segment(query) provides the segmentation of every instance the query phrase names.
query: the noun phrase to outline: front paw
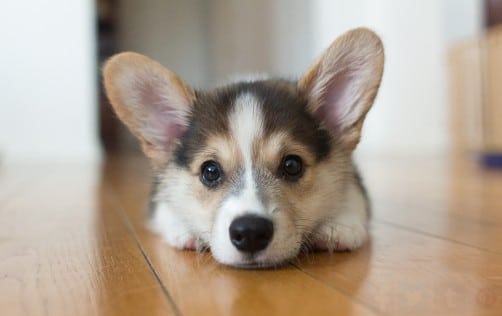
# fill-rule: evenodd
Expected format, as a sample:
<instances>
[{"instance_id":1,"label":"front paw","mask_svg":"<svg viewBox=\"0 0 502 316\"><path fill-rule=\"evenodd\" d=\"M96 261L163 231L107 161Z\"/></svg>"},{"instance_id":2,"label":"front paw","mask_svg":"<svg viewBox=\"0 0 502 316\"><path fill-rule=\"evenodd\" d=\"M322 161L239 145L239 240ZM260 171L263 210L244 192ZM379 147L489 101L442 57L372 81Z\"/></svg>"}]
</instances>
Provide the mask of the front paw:
<instances>
[{"instance_id":1,"label":"front paw","mask_svg":"<svg viewBox=\"0 0 502 316\"><path fill-rule=\"evenodd\" d=\"M203 248L202 242L196 237L180 219L171 212L165 203L159 203L150 219L149 228L155 232L163 236L169 245L175 248L185 250L198 250Z\"/></svg>"},{"instance_id":2,"label":"front paw","mask_svg":"<svg viewBox=\"0 0 502 316\"><path fill-rule=\"evenodd\" d=\"M322 225L314 236L313 241L313 249L319 251L341 251L354 250L362 246L368 238L368 230L365 224L359 223L350 223L352 224L332 222L333 223L327 223Z\"/></svg>"},{"instance_id":3,"label":"front paw","mask_svg":"<svg viewBox=\"0 0 502 316\"><path fill-rule=\"evenodd\" d=\"M176 229L170 229L164 232L163 235L169 245L175 248L183 250L194 250L198 249L198 243L196 237L188 233L179 231Z\"/></svg>"}]
</instances>

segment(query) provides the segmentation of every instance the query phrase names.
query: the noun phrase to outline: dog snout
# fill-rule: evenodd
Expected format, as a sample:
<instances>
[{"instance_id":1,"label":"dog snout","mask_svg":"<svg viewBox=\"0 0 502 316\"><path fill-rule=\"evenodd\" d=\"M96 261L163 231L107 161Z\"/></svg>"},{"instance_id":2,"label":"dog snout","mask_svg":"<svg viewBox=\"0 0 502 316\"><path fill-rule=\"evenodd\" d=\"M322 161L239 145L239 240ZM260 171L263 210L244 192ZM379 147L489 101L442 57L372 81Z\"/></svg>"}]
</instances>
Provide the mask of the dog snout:
<instances>
[{"instance_id":1,"label":"dog snout","mask_svg":"<svg viewBox=\"0 0 502 316\"><path fill-rule=\"evenodd\" d=\"M232 243L237 249L244 252L253 253L265 249L272 239L274 231L274 226L272 221L266 218L254 215L244 215L233 220L229 228L229 236Z\"/></svg>"}]
</instances>

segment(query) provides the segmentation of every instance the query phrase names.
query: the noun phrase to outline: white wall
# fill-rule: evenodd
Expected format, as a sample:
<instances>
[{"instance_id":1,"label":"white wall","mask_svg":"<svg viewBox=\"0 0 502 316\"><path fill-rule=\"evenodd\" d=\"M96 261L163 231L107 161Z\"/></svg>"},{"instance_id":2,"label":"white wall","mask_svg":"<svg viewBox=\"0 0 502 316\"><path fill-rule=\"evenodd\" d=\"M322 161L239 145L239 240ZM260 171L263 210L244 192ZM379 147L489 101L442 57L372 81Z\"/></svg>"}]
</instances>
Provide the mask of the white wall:
<instances>
[{"instance_id":1,"label":"white wall","mask_svg":"<svg viewBox=\"0 0 502 316\"><path fill-rule=\"evenodd\" d=\"M85 0L50 0L46 1L32 0L22 1L3 1L0 7L0 37L2 41L0 52L0 159L9 161L30 160L36 161L87 160L96 158L98 154L96 119L96 81L94 24L95 18L93 2Z\"/></svg>"},{"instance_id":2,"label":"white wall","mask_svg":"<svg viewBox=\"0 0 502 316\"><path fill-rule=\"evenodd\" d=\"M217 83L224 81L235 74L266 73L277 76L297 77L308 67L313 57L312 16L310 12L312 3L302 0L212 0L209 9L209 55L210 59L209 76Z\"/></svg>"}]
</instances>

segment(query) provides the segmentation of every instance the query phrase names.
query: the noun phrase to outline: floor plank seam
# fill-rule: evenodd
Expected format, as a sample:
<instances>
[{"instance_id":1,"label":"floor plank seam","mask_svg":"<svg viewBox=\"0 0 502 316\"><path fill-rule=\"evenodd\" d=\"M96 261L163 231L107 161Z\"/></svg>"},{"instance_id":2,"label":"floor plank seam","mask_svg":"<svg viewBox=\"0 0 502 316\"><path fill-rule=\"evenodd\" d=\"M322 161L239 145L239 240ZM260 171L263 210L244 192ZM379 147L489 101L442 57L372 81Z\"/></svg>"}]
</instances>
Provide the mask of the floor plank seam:
<instances>
[{"instance_id":1,"label":"floor plank seam","mask_svg":"<svg viewBox=\"0 0 502 316\"><path fill-rule=\"evenodd\" d=\"M304 270L300 266L295 263L289 263L297 269L302 273L303 273L309 277L329 288L339 293L345 297L356 302L361 305L368 309L372 312L378 315L383 315L381 312L374 307L367 303L353 296L349 293L339 288L328 282L326 282L314 274Z\"/></svg>"},{"instance_id":2,"label":"floor plank seam","mask_svg":"<svg viewBox=\"0 0 502 316\"><path fill-rule=\"evenodd\" d=\"M115 190L113 188L109 188L109 192L113 194L113 198L117 204L118 208L117 212L124 222L128 231L130 232L143 257L148 265L149 268L159 285L165 297L168 301L172 308L175 315L179 316L183 315L175 302L173 298L170 294L167 288L162 281L158 273L154 267L152 262L147 254L138 237L134 228L125 212L122 204L118 198L116 198Z\"/></svg>"},{"instance_id":3,"label":"floor plank seam","mask_svg":"<svg viewBox=\"0 0 502 316\"><path fill-rule=\"evenodd\" d=\"M417 234L422 235L449 242L467 247L481 251L482 251L497 255L502 255L502 253L500 252L465 243L460 241L451 239L438 235L424 231L414 228L409 227L404 225L395 223L390 221L375 217L371 220L384 225L391 226L398 229L408 231Z\"/></svg>"}]
</instances>

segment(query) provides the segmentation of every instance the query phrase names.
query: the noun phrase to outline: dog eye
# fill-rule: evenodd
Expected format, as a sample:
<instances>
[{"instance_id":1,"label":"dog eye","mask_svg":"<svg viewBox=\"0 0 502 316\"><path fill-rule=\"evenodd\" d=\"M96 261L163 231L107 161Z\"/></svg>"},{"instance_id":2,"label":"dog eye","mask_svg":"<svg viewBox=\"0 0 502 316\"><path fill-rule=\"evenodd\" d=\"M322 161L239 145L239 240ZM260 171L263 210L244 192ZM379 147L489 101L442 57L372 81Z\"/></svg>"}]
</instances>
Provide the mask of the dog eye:
<instances>
[{"instance_id":1,"label":"dog eye","mask_svg":"<svg viewBox=\"0 0 502 316\"><path fill-rule=\"evenodd\" d=\"M295 155L289 155L285 157L284 158L280 167L282 175L285 180L291 181L295 181L299 179L303 174L303 164L302 160L299 156Z\"/></svg>"},{"instance_id":2,"label":"dog eye","mask_svg":"<svg viewBox=\"0 0 502 316\"><path fill-rule=\"evenodd\" d=\"M221 169L219 165L216 161L210 160L205 162L204 162L201 167L200 180L205 186L212 188L216 187L221 181L221 178L222 174Z\"/></svg>"}]
</instances>

